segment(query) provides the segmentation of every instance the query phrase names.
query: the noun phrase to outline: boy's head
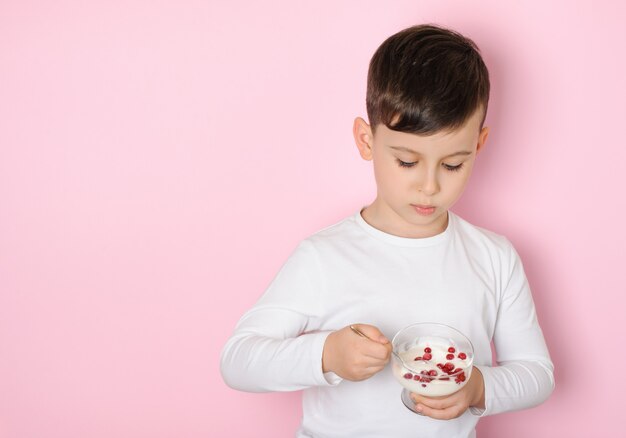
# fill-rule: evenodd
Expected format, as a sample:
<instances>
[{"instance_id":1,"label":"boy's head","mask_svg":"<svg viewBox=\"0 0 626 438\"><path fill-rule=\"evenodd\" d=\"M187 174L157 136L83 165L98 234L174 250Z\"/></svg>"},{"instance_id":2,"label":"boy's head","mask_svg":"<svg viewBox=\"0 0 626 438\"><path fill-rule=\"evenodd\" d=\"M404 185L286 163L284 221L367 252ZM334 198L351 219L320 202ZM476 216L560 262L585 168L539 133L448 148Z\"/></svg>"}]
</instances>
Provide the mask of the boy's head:
<instances>
[{"instance_id":1,"label":"boy's head","mask_svg":"<svg viewBox=\"0 0 626 438\"><path fill-rule=\"evenodd\" d=\"M422 135L432 134L461 127L474 112L480 109L482 113L480 127L482 129L487 110L490 87L488 71L474 42L454 31L432 25L416 25L403 30L391 36L381 44L370 61L367 83L366 105L368 118L374 134L379 124L383 124L392 130Z\"/></svg>"},{"instance_id":2,"label":"boy's head","mask_svg":"<svg viewBox=\"0 0 626 438\"><path fill-rule=\"evenodd\" d=\"M475 156L486 141L489 128L483 127L488 104L490 84L488 72L476 46L471 40L451 30L432 25L418 25L400 31L383 42L371 59L368 75L366 103L369 125L358 116L354 124L354 136L361 155L365 160L373 160L378 192L376 200L362 213L364 218L374 225L393 234L409 237L428 237L443 231L447 225L447 211L461 194L471 173Z\"/></svg>"}]
</instances>

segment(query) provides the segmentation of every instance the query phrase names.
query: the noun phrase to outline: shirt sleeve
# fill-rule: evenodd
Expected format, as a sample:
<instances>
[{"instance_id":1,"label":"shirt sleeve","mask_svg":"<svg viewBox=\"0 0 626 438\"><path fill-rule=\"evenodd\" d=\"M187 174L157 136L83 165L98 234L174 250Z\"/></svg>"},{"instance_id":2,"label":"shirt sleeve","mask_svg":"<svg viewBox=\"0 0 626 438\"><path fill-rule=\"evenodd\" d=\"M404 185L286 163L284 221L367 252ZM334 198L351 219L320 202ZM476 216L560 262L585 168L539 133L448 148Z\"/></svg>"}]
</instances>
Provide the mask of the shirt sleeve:
<instances>
[{"instance_id":1,"label":"shirt sleeve","mask_svg":"<svg viewBox=\"0 0 626 438\"><path fill-rule=\"evenodd\" d=\"M303 240L287 260L257 303L241 317L233 333L222 350L220 368L225 383L232 388L248 392L293 391L313 386L335 386L343 380L332 372L324 373L322 369L322 355L325 341L331 331L317 329L317 322L323 311L318 296L325 283L318 255L310 240Z\"/></svg>"},{"instance_id":2,"label":"shirt sleeve","mask_svg":"<svg viewBox=\"0 0 626 438\"><path fill-rule=\"evenodd\" d=\"M472 415L483 416L529 408L544 402L554 390L555 384L553 372L554 368L537 317L533 299L520 257L508 240L508 260L503 265L503 284L493 340L496 353L496 366L477 366L483 375L485 391L485 409L469 408Z\"/></svg>"}]
</instances>

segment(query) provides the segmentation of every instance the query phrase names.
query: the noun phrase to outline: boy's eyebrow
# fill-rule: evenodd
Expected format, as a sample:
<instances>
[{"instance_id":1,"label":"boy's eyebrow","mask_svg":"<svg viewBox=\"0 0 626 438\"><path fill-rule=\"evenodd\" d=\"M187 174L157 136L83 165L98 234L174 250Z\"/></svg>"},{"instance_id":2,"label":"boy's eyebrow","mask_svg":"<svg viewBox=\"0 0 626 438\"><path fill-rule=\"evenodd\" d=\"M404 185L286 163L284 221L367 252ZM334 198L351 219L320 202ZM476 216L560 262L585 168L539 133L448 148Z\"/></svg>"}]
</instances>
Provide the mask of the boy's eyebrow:
<instances>
[{"instance_id":1,"label":"boy's eyebrow","mask_svg":"<svg viewBox=\"0 0 626 438\"><path fill-rule=\"evenodd\" d=\"M389 147L393 149L400 150L420 155L420 153L406 147L400 146L393 146L389 145ZM446 157L446 158L460 155L468 155L472 154L472 151L458 151L454 153L447 156Z\"/></svg>"}]
</instances>

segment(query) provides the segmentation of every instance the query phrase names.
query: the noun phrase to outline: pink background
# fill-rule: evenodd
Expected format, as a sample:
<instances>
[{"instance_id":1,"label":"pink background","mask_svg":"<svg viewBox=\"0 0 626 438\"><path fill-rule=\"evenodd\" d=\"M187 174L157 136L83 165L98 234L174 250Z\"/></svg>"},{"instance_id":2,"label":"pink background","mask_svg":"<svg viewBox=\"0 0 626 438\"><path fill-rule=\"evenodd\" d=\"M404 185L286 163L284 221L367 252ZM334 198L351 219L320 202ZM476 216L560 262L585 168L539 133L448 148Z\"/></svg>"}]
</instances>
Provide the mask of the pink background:
<instances>
[{"instance_id":1,"label":"pink background","mask_svg":"<svg viewBox=\"0 0 626 438\"><path fill-rule=\"evenodd\" d=\"M350 130L355 116L365 117L365 86L368 60L386 37L414 23L433 22L454 28L476 40L493 77L488 123L492 130L466 193L453 210L472 222L508 236L522 255L556 370L557 388L548 402L535 409L485 418L478 427L481 437L607 436L623 423L624 361L624 199L626 151L624 139L626 9L617 1L320 1L316 2L100 1L0 1L0 438L203 437L292 437L301 417L300 393L248 394L226 388L219 373L219 353L242 313L258 299L298 241L352 213L375 198L372 164L359 158Z\"/></svg>"}]
</instances>

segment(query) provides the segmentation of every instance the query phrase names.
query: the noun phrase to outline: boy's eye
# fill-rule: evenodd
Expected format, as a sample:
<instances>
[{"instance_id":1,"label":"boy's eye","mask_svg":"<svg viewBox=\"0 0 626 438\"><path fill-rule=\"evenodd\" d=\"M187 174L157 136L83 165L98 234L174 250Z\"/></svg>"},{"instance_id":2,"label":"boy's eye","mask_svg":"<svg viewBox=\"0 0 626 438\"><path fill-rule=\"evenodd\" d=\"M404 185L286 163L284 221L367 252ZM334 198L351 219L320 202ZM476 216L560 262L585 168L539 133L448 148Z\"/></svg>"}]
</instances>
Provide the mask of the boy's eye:
<instances>
[{"instance_id":1,"label":"boy's eye","mask_svg":"<svg viewBox=\"0 0 626 438\"><path fill-rule=\"evenodd\" d=\"M411 167L418 163L416 162L405 162L401 160L397 159L399 160L397 160L400 167Z\"/></svg>"},{"instance_id":2,"label":"boy's eye","mask_svg":"<svg viewBox=\"0 0 626 438\"><path fill-rule=\"evenodd\" d=\"M463 164L462 162L461 164L454 166L449 165L445 164L443 164L444 168L445 168L450 171L458 171L462 168Z\"/></svg>"}]
</instances>

